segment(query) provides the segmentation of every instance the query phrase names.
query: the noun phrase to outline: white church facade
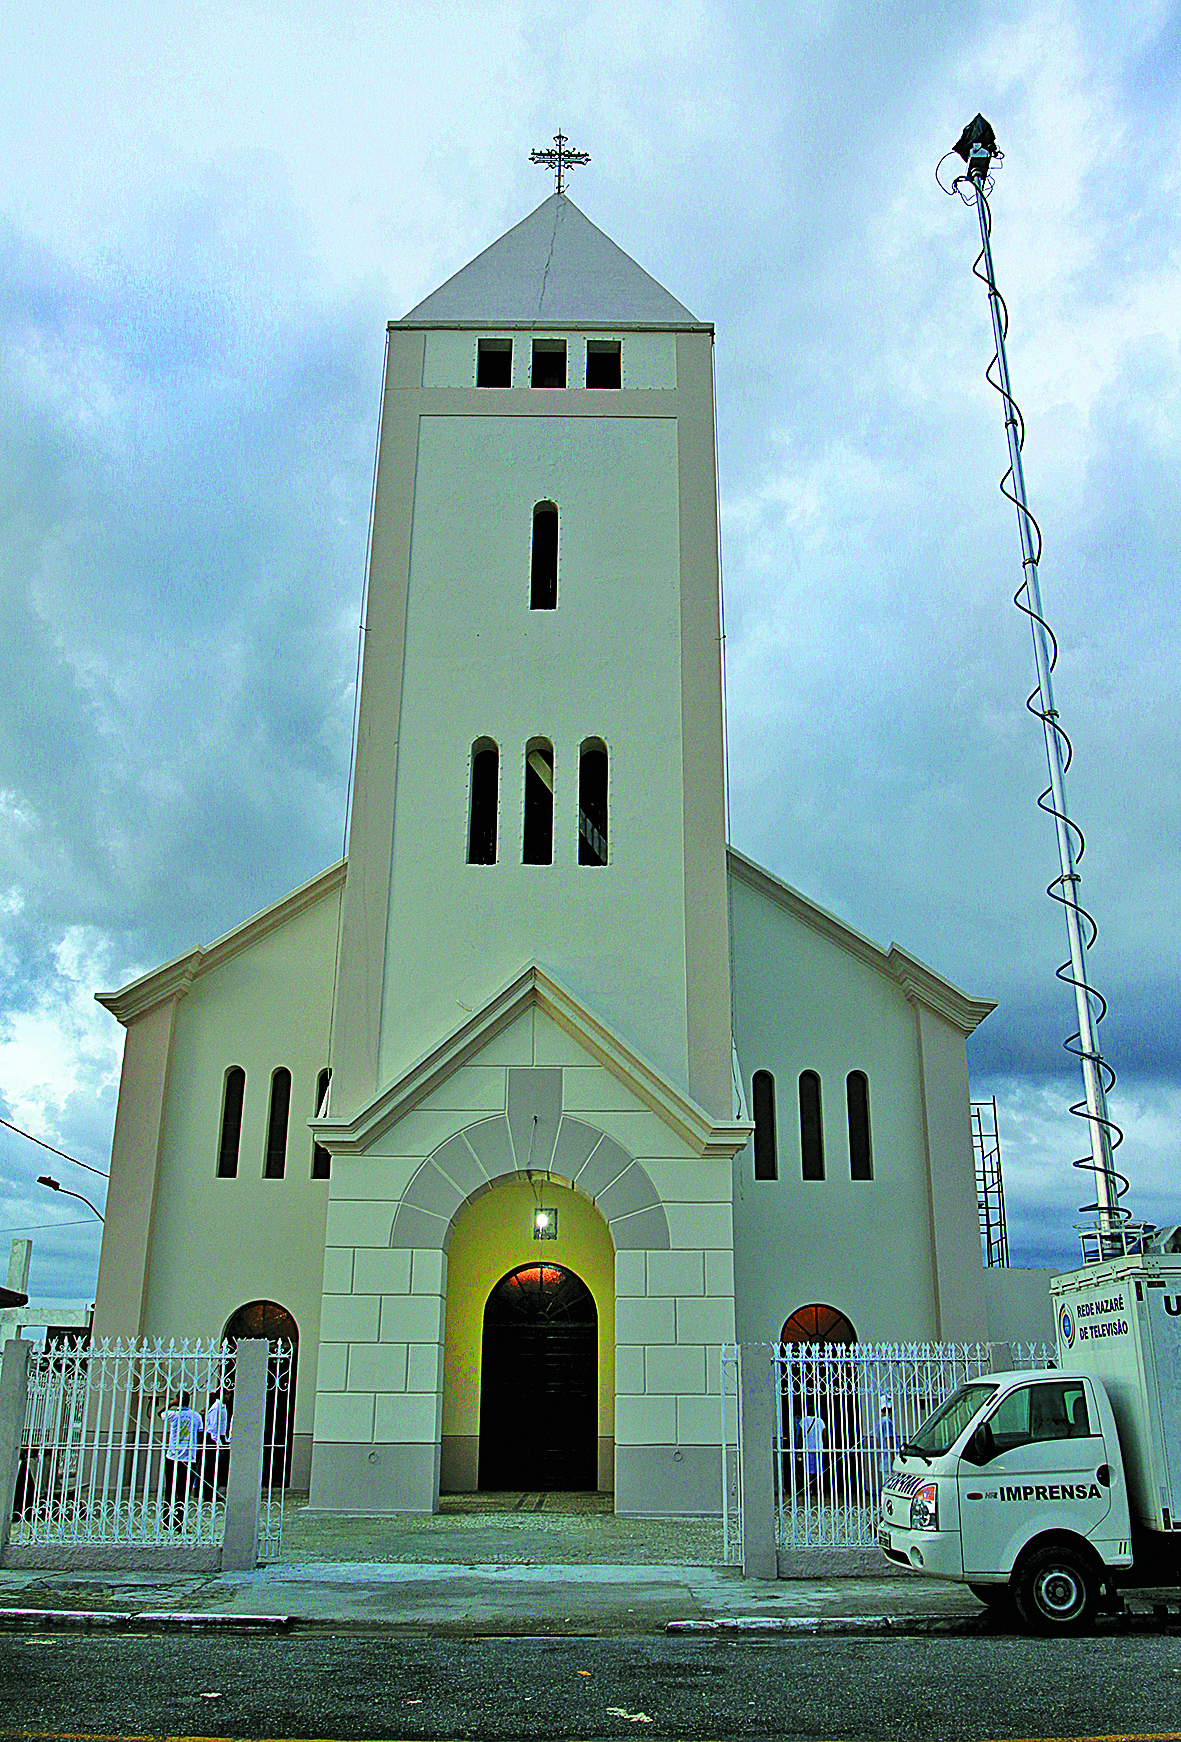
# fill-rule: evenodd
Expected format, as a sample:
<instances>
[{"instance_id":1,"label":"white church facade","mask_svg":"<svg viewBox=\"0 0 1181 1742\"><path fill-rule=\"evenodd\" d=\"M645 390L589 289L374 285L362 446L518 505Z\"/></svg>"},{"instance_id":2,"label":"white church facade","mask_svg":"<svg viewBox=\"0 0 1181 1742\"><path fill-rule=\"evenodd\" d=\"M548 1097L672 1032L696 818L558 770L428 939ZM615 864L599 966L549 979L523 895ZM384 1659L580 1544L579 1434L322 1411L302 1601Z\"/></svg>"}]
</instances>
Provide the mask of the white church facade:
<instances>
[{"instance_id":1,"label":"white church facade","mask_svg":"<svg viewBox=\"0 0 1181 1742\"><path fill-rule=\"evenodd\" d=\"M298 1345L293 1482L324 1510L434 1510L440 1491L571 1486L613 1490L620 1513L705 1513L719 1510L719 1346L772 1339L798 1311L864 1339L1000 1339L1022 1331L997 1276L981 1267L965 1041L989 1010L896 946L884 951L726 845L712 331L557 194L388 330L348 859L225 936L100 999L127 1029L95 1314L95 1336L222 1336L244 1311L277 1313Z\"/></svg>"}]
</instances>

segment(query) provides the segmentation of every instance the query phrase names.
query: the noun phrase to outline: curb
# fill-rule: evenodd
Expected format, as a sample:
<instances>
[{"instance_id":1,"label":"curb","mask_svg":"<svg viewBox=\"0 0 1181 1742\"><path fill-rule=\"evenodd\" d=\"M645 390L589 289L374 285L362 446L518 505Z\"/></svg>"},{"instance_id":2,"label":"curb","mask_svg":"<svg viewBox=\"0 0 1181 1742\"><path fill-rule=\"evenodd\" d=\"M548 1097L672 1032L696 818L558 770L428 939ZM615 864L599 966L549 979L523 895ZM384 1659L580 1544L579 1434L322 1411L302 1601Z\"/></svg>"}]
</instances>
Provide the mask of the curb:
<instances>
[{"instance_id":1,"label":"curb","mask_svg":"<svg viewBox=\"0 0 1181 1742\"><path fill-rule=\"evenodd\" d=\"M665 1632L674 1634L775 1633L799 1635L832 1634L838 1635L859 1634L882 1635L961 1634L981 1631L982 1613L949 1617L918 1615L752 1617L726 1617L709 1620L685 1620L666 1623Z\"/></svg>"},{"instance_id":2,"label":"curb","mask_svg":"<svg viewBox=\"0 0 1181 1742\"><path fill-rule=\"evenodd\" d=\"M664 1632L678 1635L746 1634L906 1636L984 1636L1002 1633L1026 1634L1018 1624L999 1623L995 1613L985 1609L978 1613L947 1616L913 1615L749 1617L724 1617L708 1620L687 1620L666 1622ZM1099 1615L1087 1636L1140 1633L1176 1635L1181 1629L1181 1609L1177 1604L1128 1605L1119 1613Z\"/></svg>"},{"instance_id":3,"label":"curb","mask_svg":"<svg viewBox=\"0 0 1181 1742\"><path fill-rule=\"evenodd\" d=\"M0 1608L0 1631L31 1627L79 1631L139 1627L157 1630L214 1631L243 1630L281 1632L290 1628L294 1618L288 1615L239 1614L226 1612L57 1610L26 1608Z\"/></svg>"}]
</instances>

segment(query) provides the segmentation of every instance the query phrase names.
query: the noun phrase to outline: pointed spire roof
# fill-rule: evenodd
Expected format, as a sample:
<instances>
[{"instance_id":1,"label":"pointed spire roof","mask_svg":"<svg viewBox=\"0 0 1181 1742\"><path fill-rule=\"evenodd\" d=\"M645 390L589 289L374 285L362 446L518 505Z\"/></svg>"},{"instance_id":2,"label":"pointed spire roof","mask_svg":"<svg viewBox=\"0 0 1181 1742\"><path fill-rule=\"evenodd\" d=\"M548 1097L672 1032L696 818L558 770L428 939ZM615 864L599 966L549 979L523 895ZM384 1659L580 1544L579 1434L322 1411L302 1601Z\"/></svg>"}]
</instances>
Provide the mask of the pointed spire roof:
<instances>
[{"instance_id":1,"label":"pointed spire roof","mask_svg":"<svg viewBox=\"0 0 1181 1742\"><path fill-rule=\"evenodd\" d=\"M563 194L554 194L416 306L397 325L695 327L701 325L690 312L601 231Z\"/></svg>"}]
</instances>

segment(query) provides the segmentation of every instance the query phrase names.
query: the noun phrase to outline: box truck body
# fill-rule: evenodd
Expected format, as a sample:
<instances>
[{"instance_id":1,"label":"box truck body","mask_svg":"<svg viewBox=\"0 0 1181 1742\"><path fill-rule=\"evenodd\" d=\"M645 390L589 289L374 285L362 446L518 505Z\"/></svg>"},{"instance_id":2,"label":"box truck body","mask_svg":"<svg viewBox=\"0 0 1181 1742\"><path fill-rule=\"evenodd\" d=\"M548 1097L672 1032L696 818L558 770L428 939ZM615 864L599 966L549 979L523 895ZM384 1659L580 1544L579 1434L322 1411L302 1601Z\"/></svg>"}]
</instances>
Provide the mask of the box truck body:
<instances>
[{"instance_id":1,"label":"box truck body","mask_svg":"<svg viewBox=\"0 0 1181 1742\"><path fill-rule=\"evenodd\" d=\"M1181 1535L1181 1259L1177 1255L1149 1254L1110 1260L1051 1278L1059 1365L1091 1374L1102 1383L1112 1405L1123 1456L1133 1525L1144 1531Z\"/></svg>"}]
</instances>

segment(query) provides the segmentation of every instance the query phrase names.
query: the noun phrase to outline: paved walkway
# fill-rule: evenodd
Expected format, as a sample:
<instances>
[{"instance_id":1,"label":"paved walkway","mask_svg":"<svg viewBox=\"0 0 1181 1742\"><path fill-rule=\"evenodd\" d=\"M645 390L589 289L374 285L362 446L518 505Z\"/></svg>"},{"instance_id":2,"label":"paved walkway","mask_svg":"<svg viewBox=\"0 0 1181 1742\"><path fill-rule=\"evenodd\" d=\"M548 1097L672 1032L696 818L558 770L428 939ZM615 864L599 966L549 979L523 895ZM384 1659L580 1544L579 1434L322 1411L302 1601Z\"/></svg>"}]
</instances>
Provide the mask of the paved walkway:
<instances>
[{"instance_id":1,"label":"paved walkway","mask_svg":"<svg viewBox=\"0 0 1181 1742\"><path fill-rule=\"evenodd\" d=\"M165 1617L215 1624L213 1617L289 1617L302 1624L441 1633L600 1635L655 1632L677 1623L775 1624L809 1629L843 1624L918 1631L933 1625L976 1626L981 1608L964 1588L908 1577L875 1554L796 1557L791 1576L771 1583L744 1580L737 1568L724 1566L721 1524L717 1521L631 1520L614 1516L609 1495L514 1495L445 1497L438 1517L348 1518L310 1513L302 1496L287 1496L282 1561L246 1574L0 1572L0 1605L12 1611L59 1611L79 1619Z\"/></svg>"},{"instance_id":2,"label":"paved walkway","mask_svg":"<svg viewBox=\"0 0 1181 1742\"><path fill-rule=\"evenodd\" d=\"M518 1564L565 1562L581 1565L676 1563L697 1566L720 1566L725 1558L721 1519L628 1519L614 1515L612 1494L533 1493L442 1496L439 1515L354 1518L309 1512L304 1495L289 1496L284 1518L283 1561L289 1568L322 1561L379 1563Z\"/></svg>"}]
</instances>

